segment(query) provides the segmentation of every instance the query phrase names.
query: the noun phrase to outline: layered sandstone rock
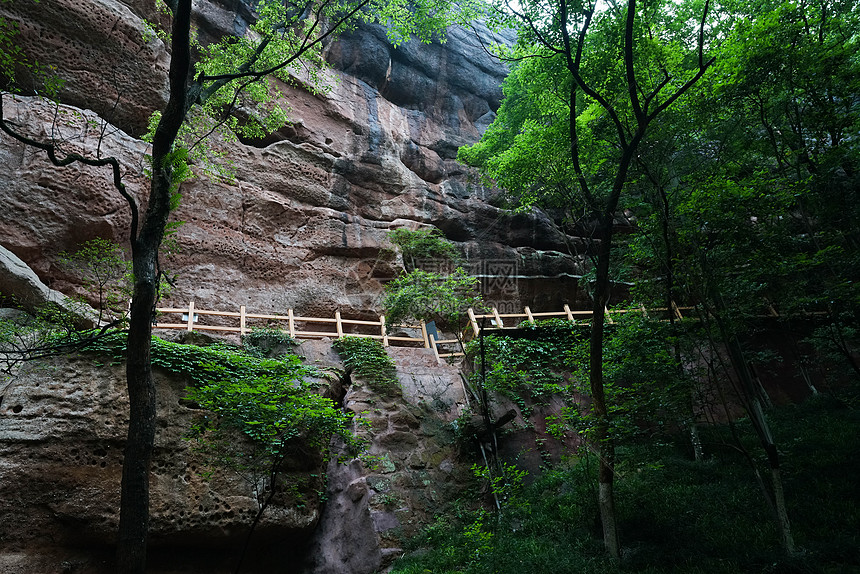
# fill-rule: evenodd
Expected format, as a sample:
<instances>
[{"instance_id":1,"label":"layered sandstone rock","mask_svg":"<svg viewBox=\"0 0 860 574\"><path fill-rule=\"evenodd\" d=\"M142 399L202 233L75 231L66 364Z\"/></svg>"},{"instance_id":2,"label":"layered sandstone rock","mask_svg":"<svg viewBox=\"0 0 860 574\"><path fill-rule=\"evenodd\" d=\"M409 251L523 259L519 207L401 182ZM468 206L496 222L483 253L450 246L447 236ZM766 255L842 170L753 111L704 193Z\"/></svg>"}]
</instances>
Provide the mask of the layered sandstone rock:
<instances>
[{"instance_id":1,"label":"layered sandstone rock","mask_svg":"<svg viewBox=\"0 0 860 574\"><path fill-rule=\"evenodd\" d=\"M343 460L335 443L327 471L321 465L322 457L306 452L285 462L280 476L288 486L265 512L254 536L245 572L286 572L371 574L403 553L403 543L445 511L472 476L451 423L461 413L465 399L456 366L438 365L432 351L425 349L392 349L401 386L380 394L359 379L347 380L345 390L336 379L332 392L356 418L355 432L367 440L367 451L360 459ZM128 411L123 368L104 356L80 355L32 365L0 389L0 574L68 572L110 574L111 550L117 527L122 458ZM232 572L250 522L258 508L252 487L239 473L210 463L185 439L196 417L207 415L183 398L186 381L160 369L154 374L157 388L157 433L151 479L150 572ZM344 368L330 341L306 341L298 347L306 361L336 374Z\"/></svg>"},{"instance_id":2,"label":"layered sandstone rock","mask_svg":"<svg viewBox=\"0 0 860 574\"><path fill-rule=\"evenodd\" d=\"M574 282L541 290L530 277L570 277L580 273L580 258L559 255L568 248L546 215L510 215L496 207L493 192L479 184L476 175L456 162L456 147L476 141L499 105L504 67L483 51L482 45L501 40L484 29L451 29L444 44L423 45L413 40L394 49L379 27L365 26L327 47L327 55L335 68L329 76L330 91L313 95L297 87L282 86L294 122L261 142L214 142L235 167L236 180L221 182L202 176L183 185L183 201L174 218L185 222L176 235L181 250L166 261L178 280L171 299L178 304L193 299L199 308L236 309L241 303L256 311L281 311L291 306L304 313L329 316L334 308L357 315L377 311L382 283L398 271L386 250L385 232L396 227L436 226L463 247L478 274L493 276L493 263L508 269L488 294L492 301L555 307L576 297ZM60 132L68 148L120 157L128 187L143 202L146 197L143 157L147 146L135 137L148 113L163 103L166 54L158 39L143 40L141 15L152 18L143 5L112 3L108 0L42 0L38 13L18 2L1 7L21 22L24 51L60 69L74 68L61 97L86 111L63 107L58 117L51 106L30 98L6 103L6 115L32 135L45 139ZM56 252L72 249L95 235L126 241L130 213L105 171L86 167L52 168L42 156L4 137L0 139L0 242L27 262L56 289L74 292L77 282L55 266ZM197 21L204 39L244 31L251 14L240 2L200 2ZM124 100L100 86L114 75L121 79ZM105 118L113 122L104 134L91 128ZM80 26L60 26L59 20L81 22ZM122 59L122 67L111 65L109 58Z\"/></svg>"},{"instance_id":3,"label":"layered sandstone rock","mask_svg":"<svg viewBox=\"0 0 860 574\"><path fill-rule=\"evenodd\" d=\"M294 86L281 86L294 122L262 141L212 143L235 166L235 181L219 181L202 176L182 185L183 200L173 219L184 221L176 236L180 249L164 259L177 281L167 304L194 301L198 308L281 312L290 306L303 315L330 317L335 309L354 316L378 314L382 284L400 270L384 234L395 227L436 226L464 249L494 302L554 309L577 296L572 277L581 272L581 258L560 254L569 250L545 214L511 215L499 208L498 196L455 160L457 147L477 140L498 107L504 68L481 50L490 33L478 27L480 40L464 29L450 30L446 44L390 46L380 28L364 27L327 47L331 90L315 95ZM0 539L4 543L0 572L103 572L93 547L107 543L115 528L122 435L127 411L119 368L79 359L35 370L0 393ZM426 523L462 477L449 421L460 413L454 393L460 377L418 352L414 357L398 357L403 396L377 397L358 384L347 395L346 406L368 420L371 451L381 462L375 469L356 462L330 469L329 504L312 539L307 540L320 507L275 512L269 531L304 548L317 548L310 572L371 572L398 552L403 537ZM61 138L65 150L118 157L129 193L146 204L145 143L138 139L150 113L164 105L167 53L160 41L145 35L143 19L158 19L150 3L142 0L45 0L0 3L0 14L21 23L20 43L26 53L69 74L60 109L34 98L4 99L4 115L33 138ZM26 262L56 290L80 294L80 283L56 265L57 256L98 235L127 243L130 212L107 171L77 165L54 169L43 156L2 136L0 146L0 243ZM169 571L171 547L182 546L184 556L209 574L231 568L213 548L235 543L253 500L236 482L203 482L194 470L199 464L179 436L192 413L179 400L183 382L162 375L159 379L159 441L153 486L154 572ZM197 1L197 24L204 42L225 33L243 33L253 15L240 0ZM289 565L294 548L287 543L279 553ZM559 279L551 283L526 278L545 276Z\"/></svg>"},{"instance_id":4,"label":"layered sandstone rock","mask_svg":"<svg viewBox=\"0 0 860 574\"><path fill-rule=\"evenodd\" d=\"M152 110L162 108L167 101L169 56L163 44L147 28L142 16L151 20L159 19L153 2L124 3L113 0L55 0L44 2L24 0L0 5L0 16L17 28L15 41L22 49L31 67L18 66L18 82L24 90L41 90L43 74L58 75L65 83L59 94L61 101L77 107L91 110L129 132L139 134L144 130ZM33 73L31 68L35 63L41 72Z\"/></svg>"}]
</instances>

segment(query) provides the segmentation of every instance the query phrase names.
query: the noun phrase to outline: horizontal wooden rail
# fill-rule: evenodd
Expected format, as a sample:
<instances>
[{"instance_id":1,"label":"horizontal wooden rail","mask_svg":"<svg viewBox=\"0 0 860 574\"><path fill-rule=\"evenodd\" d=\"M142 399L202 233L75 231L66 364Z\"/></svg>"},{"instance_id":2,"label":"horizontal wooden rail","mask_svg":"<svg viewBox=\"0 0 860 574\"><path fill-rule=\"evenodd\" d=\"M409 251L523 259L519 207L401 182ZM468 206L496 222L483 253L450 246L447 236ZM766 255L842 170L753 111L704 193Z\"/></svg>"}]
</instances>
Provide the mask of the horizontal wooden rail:
<instances>
[{"instance_id":1,"label":"horizontal wooden rail","mask_svg":"<svg viewBox=\"0 0 860 574\"><path fill-rule=\"evenodd\" d=\"M384 346L417 344L433 350L438 361L450 357L464 356L462 349L444 353L439 346L457 345L479 335L481 328L478 323L485 324L484 331L501 331L515 328L524 321L534 324L536 320L557 317L584 324L592 317L592 310L571 310L566 303L561 311L532 312L527 305L522 313L500 313L495 307L488 313L476 314L472 308L468 309L468 324L460 339L438 339L432 334L428 334L426 326L423 322L417 325L401 325L397 327L419 331L420 336L390 335L384 314L376 321L343 318L338 310L333 317L308 317L296 315L292 309L288 309L286 315L274 314L248 313L245 306L240 306L239 312L198 309L192 300L185 308L156 308L159 315L180 314L182 322L168 321L157 321L153 326L158 329L181 329L189 331L212 331L244 335L259 327L276 328L296 339L352 336L380 340ZM613 323L612 316L630 312L642 312L672 313L679 319L684 317L682 311L690 311L694 307L680 307L673 303L670 308L605 310L607 322ZM214 317L228 324L208 324L200 322L200 317ZM266 322L258 325L248 325L255 322ZM509 325L504 325L507 318Z\"/></svg>"},{"instance_id":2,"label":"horizontal wooden rail","mask_svg":"<svg viewBox=\"0 0 860 574\"><path fill-rule=\"evenodd\" d=\"M431 348L425 325L400 325L401 328L418 331L418 336L390 335L383 315L376 321L343 318L337 310L334 317L308 317L296 315L290 308L285 315L248 313L245 307L241 305L239 312L198 309L192 300L185 308L172 307L155 309L159 315L181 314L182 322L166 321L157 321L153 327L159 329L180 329L190 331L214 331L246 335L256 327L276 328L296 339L351 336L379 340L387 347L393 342L401 345L410 344L418 344L425 348ZM209 324L201 321L201 317L214 317L222 319L233 319L225 324ZM259 325L252 325L252 322L265 322Z\"/></svg>"}]
</instances>

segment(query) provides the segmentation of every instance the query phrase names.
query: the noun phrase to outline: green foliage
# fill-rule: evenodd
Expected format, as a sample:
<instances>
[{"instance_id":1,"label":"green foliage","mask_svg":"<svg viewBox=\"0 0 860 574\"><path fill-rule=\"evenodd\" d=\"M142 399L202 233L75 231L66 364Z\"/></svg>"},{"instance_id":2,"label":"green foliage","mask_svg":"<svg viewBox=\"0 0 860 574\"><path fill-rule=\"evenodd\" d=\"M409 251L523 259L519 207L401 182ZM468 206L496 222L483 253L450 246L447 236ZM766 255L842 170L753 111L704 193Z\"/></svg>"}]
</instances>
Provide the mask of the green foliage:
<instances>
[{"instance_id":1,"label":"green foliage","mask_svg":"<svg viewBox=\"0 0 860 574\"><path fill-rule=\"evenodd\" d=\"M294 355L287 355L279 359L261 358L255 350L249 352L239 347L223 343L218 343L208 346L201 346L176 343L153 337L151 354L153 365L187 378L193 386L202 386L214 380L230 379L241 380L268 376L289 380L318 375L317 371L310 367L303 366L300 359ZM84 351L113 357L114 361L119 363L124 361L126 350L126 335L118 332L87 344Z\"/></svg>"},{"instance_id":2,"label":"green foliage","mask_svg":"<svg viewBox=\"0 0 860 574\"><path fill-rule=\"evenodd\" d=\"M95 307L99 314L99 321L103 318L112 321L124 318L128 312L128 306L133 290L133 280L131 262L127 260L124 249L112 241L100 237L85 242L73 253L63 252L59 254L61 263L64 268L82 280L82 285L89 293L89 298L95 298Z\"/></svg>"},{"instance_id":3,"label":"green foliage","mask_svg":"<svg viewBox=\"0 0 860 574\"><path fill-rule=\"evenodd\" d=\"M17 23L10 21L5 18L0 18L0 76L10 83L14 84L16 73L15 67L25 60L24 55L19 44L14 39L18 32L18 28ZM12 1L10 0L3 0L3 5Z\"/></svg>"},{"instance_id":4,"label":"green foliage","mask_svg":"<svg viewBox=\"0 0 860 574\"><path fill-rule=\"evenodd\" d=\"M615 314L616 320L607 330L603 362L605 391L610 410L612 438L619 440L630 440L637 437L664 435L686 425L691 415L692 382L680 369L673 351L675 337L669 324L649 319L635 310L622 314ZM588 331L581 326L558 318L520 326L533 334L514 339L499 333L484 337L485 354L487 358L486 389L503 395L516 402L525 413L530 412L532 404L560 395L569 404L562 414L548 422L548 433L560 437L572 430L589 437L596 421L589 408L588 364L589 346ZM480 362L479 341L473 340L466 346L470 355ZM473 386L481 381L480 365L470 376ZM579 395L581 404L575 402L574 390Z\"/></svg>"},{"instance_id":5,"label":"green foliage","mask_svg":"<svg viewBox=\"0 0 860 574\"><path fill-rule=\"evenodd\" d=\"M40 306L31 313L21 310L16 314L11 314L0 319L0 371L11 375L24 362L71 352L79 348L87 338L100 335L98 331L81 331L79 321L82 316L91 321L94 317L87 313L89 306L81 305L77 310L75 305L65 309L50 303ZM17 309L22 306L14 297L6 298L0 297L6 307ZM75 311L81 311L79 316Z\"/></svg>"},{"instance_id":6,"label":"green foliage","mask_svg":"<svg viewBox=\"0 0 860 574\"><path fill-rule=\"evenodd\" d=\"M490 15L490 26L516 29L518 41L513 47L495 45L494 50L510 63L511 71L504 83L505 97L493 123L476 144L459 149L458 160L479 168L483 176L506 190L512 203L525 211L534 206L562 209L572 221L585 220L608 199L623 155L622 150L633 138L633 133L654 119L648 115L670 94L677 91L698 72L700 63L696 53L696 31L702 4L660 2L635 5L635 22L631 32L634 87L628 88L630 77L624 63L626 4L591 7L582 3L550 6L530 0L514 11L499 0ZM637 117L629 91L637 91L645 113ZM560 28L561 18L565 16L570 41L565 41ZM585 14L593 8L592 17L584 34ZM580 57L575 53L578 38L582 40ZM649 103L647 98L660 94Z\"/></svg>"},{"instance_id":7,"label":"green foliage","mask_svg":"<svg viewBox=\"0 0 860 574\"><path fill-rule=\"evenodd\" d=\"M0 83L4 90L12 93L35 92L49 99L56 99L65 82L58 75L55 67L35 61L28 60L16 37L19 32L19 24L3 16L0 16ZM22 70L33 84L25 86L20 83L23 79L17 73ZM0 4L8 4L13 0L1 0ZM37 4L40 0L29 0Z\"/></svg>"},{"instance_id":8,"label":"green foliage","mask_svg":"<svg viewBox=\"0 0 860 574\"><path fill-rule=\"evenodd\" d=\"M468 574L609 574L628 572L647 574L735 574L739 572L802 572L810 574L847 574L860 568L859 536L855 524L860 518L860 500L854 484L859 462L850 454L860 428L857 412L817 401L774 412L774 431L795 438L786 444L788 465L783 468L796 538L805 551L794 559L785 559L778 550L770 513L737 450L720 447L731 433L728 428L717 426L703 430L703 439L710 448L711 458L703 462L690 461L682 436L667 442L622 447L615 483L619 506L619 527L627 543L621 564L614 564L605 556L597 523L597 494L594 487L597 462L591 454L546 471L508 504L504 512L490 520L486 512L469 512L442 517L409 545L410 554L396 562L392 571L399 574L451 573ZM753 444L758 440L749 424L739 426L743 440Z\"/></svg>"},{"instance_id":9,"label":"green foliage","mask_svg":"<svg viewBox=\"0 0 860 574\"><path fill-rule=\"evenodd\" d=\"M254 374L235 378L213 364L207 367L213 378L201 386L188 387L187 398L213 414L200 420L191 430L189 438L203 443L204 450L213 455L216 463L245 473L255 465L265 470L277 465L289 454L309 449L313 452L327 452L329 441L332 435L337 434L357 449L358 443L348 429L350 418L330 400L317 394L317 384L302 379L313 373L302 367L296 368L291 373L278 376ZM250 439L250 449L236 443L235 431ZM253 367L249 367L249 373L257 370Z\"/></svg>"},{"instance_id":10,"label":"green foliage","mask_svg":"<svg viewBox=\"0 0 860 574\"><path fill-rule=\"evenodd\" d=\"M460 259L459 250L449 241L445 239L443 234L436 228L419 229L414 231L406 228L398 228L387 233L388 239L401 250L404 260L409 262L412 268L416 268L416 261L431 259L439 260L456 264Z\"/></svg>"},{"instance_id":11,"label":"green foliage","mask_svg":"<svg viewBox=\"0 0 860 574\"><path fill-rule=\"evenodd\" d=\"M426 43L434 39L444 40L444 27L453 22L467 23L481 10L473 1L453 3L449 0L344 0L299 6L275 0L264 0L254 5L256 18L250 24L248 32L241 36L226 35L218 41L204 46L192 39L193 48L201 55L194 65L195 84L191 91L195 101L179 131L176 148L187 153L187 161L211 177L232 181L236 173L225 153L209 144L209 137L215 132L224 140L258 140L275 131L291 124L289 108L285 104L284 83L317 93L325 93L331 89L323 48L341 34L353 29L360 22L377 22L384 25L389 39L396 45L412 37ZM144 34L147 40L157 36L167 41L169 34L148 23ZM154 128L162 118L159 111L151 117L148 140L154 135Z\"/></svg>"},{"instance_id":12,"label":"green foliage","mask_svg":"<svg viewBox=\"0 0 860 574\"><path fill-rule=\"evenodd\" d=\"M486 389L501 393L518 402L522 398L544 398L551 395L564 393L568 391L564 374L568 369L567 359L573 345L586 334L573 323L558 318L533 324L525 323L519 327L534 332L531 336L519 338L510 338L502 334L484 336L484 343L488 369ZM467 344L467 353L480 362L480 340L474 339ZM473 379L481 373L472 373Z\"/></svg>"},{"instance_id":13,"label":"green foliage","mask_svg":"<svg viewBox=\"0 0 860 574\"><path fill-rule=\"evenodd\" d=\"M371 388L381 394L389 394L399 390L399 383L396 376L394 360L389 357L381 343L374 339L350 336L346 336L335 340L333 346L344 360L345 366L363 379L367 381Z\"/></svg>"},{"instance_id":14,"label":"green foliage","mask_svg":"<svg viewBox=\"0 0 860 574\"><path fill-rule=\"evenodd\" d=\"M152 337L152 364L186 378L191 384L186 390L186 399L205 411L189 431L188 437L208 458L214 469L230 468L256 483L270 475L290 455L298 454L305 457L327 453L331 436L340 435L350 452L357 452L362 446L350 431L351 419L329 399L319 395L320 374L316 369L303 365L297 356L288 354L276 359L261 357L258 347L247 350L232 345L216 344L205 347L170 342ZM127 338L120 332L87 344L85 352L112 357L115 363L123 363Z\"/></svg>"},{"instance_id":15,"label":"green foliage","mask_svg":"<svg viewBox=\"0 0 860 574\"><path fill-rule=\"evenodd\" d=\"M614 324L607 330L603 359L604 387L610 415L610 435L619 442L639 437L653 438L666 435L686 426L692 417L692 381L681 369L674 347L676 337L669 323L651 319L634 309L616 316ZM571 349L568 358L575 380L582 381L581 392L588 393L587 381L589 373L589 351L587 342L583 341ZM576 420L576 428L588 437L596 423L590 412L570 411L570 416Z\"/></svg>"},{"instance_id":16,"label":"green foliage","mask_svg":"<svg viewBox=\"0 0 860 574\"><path fill-rule=\"evenodd\" d=\"M173 150L164 158L165 168L171 175L170 200L170 210L175 211L179 206L181 195L178 190L182 183L193 176L192 171L189 165L189 153L187 149L180 147Z\"/></svg>"},{"instance_id":17,"label":"green foliage","mask_svg":"<svg viewBox=\"0 0 860 574\"><path fill-rule=\"evenodd\" d=\"M262 358L264 357L275 358L286 353L290 349L294 347L299 343L288 334L280 329L260 328L255 328L250 332L245 334L242 338L242 342L246 353Z\"/></svg>"},{"instance_id":18,"label":"green foliage","mask_svg":"<svg viewBox=\"0 0 860 574\"><path fill-rule=\"evenodd\" d=\"M514 502L524 489L524 481L528 476L528 472L518 468L514 465L505 462L501 462L496 471L492 471L486 466L474 464L471 469L474 476L480 481L484 482L487 486L489 490L501 504L506 505Z\"/></svg>"},{"instance_id":19,"label":"green foliage","mask_svg":"<svg viewBox=\"0 0 860 574\"><path fill-rule=\"evenodd\" d=\"M451 274L446 276L417 269L400 276L386 285L386 293L383 303L388 323L394 325L402 324L409 320L436 321L459 332L466 323L468 308L482 309L483 305L481 297L477 291L478 279L468 275L463 269L458 267Z\"/></svg>"}]
</instances>

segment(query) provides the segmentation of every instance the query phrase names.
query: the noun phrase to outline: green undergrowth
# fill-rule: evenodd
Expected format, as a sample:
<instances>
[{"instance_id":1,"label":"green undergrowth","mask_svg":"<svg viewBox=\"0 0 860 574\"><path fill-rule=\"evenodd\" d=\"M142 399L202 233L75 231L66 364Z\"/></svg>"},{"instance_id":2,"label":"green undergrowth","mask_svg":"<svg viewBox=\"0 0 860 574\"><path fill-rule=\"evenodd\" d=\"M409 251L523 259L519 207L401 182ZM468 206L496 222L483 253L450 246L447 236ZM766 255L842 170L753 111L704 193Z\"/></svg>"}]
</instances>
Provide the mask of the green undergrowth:
<instances>
[{"instance_id":1,"label":"green undergrowth","mask_svg":"<svg viewBox=\"0 0 860 574\"><path fill-rule=\"evenodd\" d=\"M532 400L540 400L553 395L566 394L568 384L564 374L570 347L578 340L575 324L564 320L547 320L534 325L527 322L520 326L523 336L515 339L500 334L483 337L484 367L486 371L485 390L498 393L518 404L522 413L529 414ZM470 376L470 382L473 388L479 388L482 378L481 339L475 339L466 344L467 355L474 358L476 369Z\"/></svg>"},{"instance_id":2,"label":"green undergrowth","mask_svg":"<svg viewBox=\"0 0 860 574\"><path fill-rule=\"evenodd\" d=\"M372 339L359 337L345 336L334 341L333 346L344 361L345 366L358 376L365 380L372 389L381 394L395 394L401 390L396 375L395 364L380 342Z\"/></svg>"},{"instance_id":3,"label":"green undergrowth","mask_svg":"<svg viewBox=\"0 0 860 574\"><path fill-rule=\"evenodd\" d=\"M782 469L793 532L801 553L790 560L781 554L771 512L761 495L750 466L736 450L724 446L730 438L726 427L712 427L701 431L708 459L699 462L689 459L689 445L680 437L658 443L628 445L619 449L616 485L620 535L624 547L621 564L611 564L603 551L596 499L596 460L591 456L581 457L549 470L505 504L498 515L489 511L467 512L442 517L422 535L412 541L409 555L396 563L393 571L402 574L451 573L474 574L586 574L631 572L655 574L734 574L738 573L797 574L848 574L860 571L860 496L856 489L856 477L860 475L858 440L860 433L860 412L818 400L772 412L772 423L784 461ZM741 420L739 430L754 457L759 457L752 430Z\"/></svg>"},{"instance_id":4,"label":"green undergrowth","mask_svg":"<svg viewBox=\"0 0 860 574\"><path fill-rule=\"evenodd\" d=\"M195 385L206 383L214 378L223 379L231 378L235 380L264 376L276 377L281 376L291 377L295 376L318 377L322 374L312 367L303 365L299 357L291 354L285 354L278 358L263 357L255 346L247 348L220 342L205 346L171 342L152 336L151 358L153 366L162 368L178 375L186 377ZM126 334L118 332L90 342L82 351L89 353L96 353L113 359L114 363L119 364L125 362L126 348Z\"/></svg>"},{"instance_id":5,"label":"green undergrowth","mask_svg":"<svg viewBox=\"0 0 860 574\"><path fill-rule=\"evenodd\" d=\"M333 433L341 436L349 449L358 450L361 446L349 430L350 418L334 403L320 394L320 389L327 385L326 374L311 366L304 365L298 355L282 353L276 358L268 358L254 336L245 348L220 342L205 346L175 343L152 337L151 364L188 379L186 399L212 415L199 416L189 430L187 437L196 441L215 463L245 470L249 465L283 458L285 452L299 444L313 447L324 454ZM116 333L89 343L83 351L111 358L116 365L124 361L126 346L126 334ZM251 441L252 448L236 442L235 431ZM291 342L278 340L281 345Z\"/></svg>"}]
</instances>

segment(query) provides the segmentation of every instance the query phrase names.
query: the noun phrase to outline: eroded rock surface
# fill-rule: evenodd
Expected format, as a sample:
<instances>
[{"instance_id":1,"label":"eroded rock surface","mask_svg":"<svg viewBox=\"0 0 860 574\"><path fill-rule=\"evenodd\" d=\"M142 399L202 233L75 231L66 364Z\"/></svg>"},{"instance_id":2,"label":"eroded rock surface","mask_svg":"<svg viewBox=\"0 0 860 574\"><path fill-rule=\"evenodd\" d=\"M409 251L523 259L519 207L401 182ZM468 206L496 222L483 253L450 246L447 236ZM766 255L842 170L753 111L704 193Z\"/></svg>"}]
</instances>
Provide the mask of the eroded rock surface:
<instances>
[{"instance_id":1,"label":"eroded rock surface","mask_svg":"<svg viewBox=\"0 0 860 574\"><path fill-rule=\"evenodd\" d=\"M117 530L123 445L127 427L128 407L123 368L106 357L83 355L32 365L0 390L0 572L7 574L63 572L63 561L87 566L79 572L105 573ZM164 571L157 564L167 556L173 569L197 564L200 572L231 572L257 505L251 485L233 471L220 469L206 479L203 459L183 437L188 433L193 418L202 414L182 399L186 382L165 372L157 372L157 434L151 477L151 524L153 572ZM256 541L265 546L267 560L290 554L291 546L309 535L319 519L318 491L323 483L321 459L305 458L290 463L287 478L305 497L303 505L292 498L278 501L263 516ZM203 565L218 564L208 571Z\"/></svg>"},{"instance_id":2,"label":"eroded rock surface","mask_svg":"<svg viewBox=\"0 0 860 574\"><path fill-rule=\"evenodd\" d=\"M395 360L400 387L384 392L373 391L362 379L353 379L344 399L344 407L355 415L355 432L368 442L368 452L360 459L345 464L329 463L327 501L318 527L309 542L306 569L313 574L371 574L388 565L404 553L403 542L434 522L437 515L444 514L471 478L470 463L463 456L462 444L457 440L452 422L461 414L466 401L457 365L439 364L430 349L389 348L389 353ZM319 343L312 343L309 348L319 347Z\"/></svg>"},{"instance_id":3,"label":"eroded rock surface","mask_svg":"<svg viewBox=\"0 0 860 574\"><path fill-rule=\"evenodd\" d=\"M315 95L293 86L281 86L294 121L262 141L212 143L235 166L234 182L200 177L182 185L183 200L173 219L184 221L175 237L181 249L164 260L178 279L166 306L194 301L198 308L282 312L290 307L307 316L331 317L334 310L357 317L378 314L381 286L401 269L384 236L390 228L435 226L463 247L493 302L555 310L578 297L572 277L581 273L581 256L561 255L569 249L545 214L511 215L500 209L497 195L455 160L457 147L477 140L498 109L504 68L485 54L473 33L453 28L446 44L391 46L378 27L364 27L327 47L331 90ZM0 574L71 572L107 573L103 564L116 526L122 445L127 413L121 367L81 358L42 365L0 392ZM380 398L359 383L349 389L345 404L370 424L366 432L378 464L355 462L330 468L329 503L320 519L318 506L275 511L263 531L273 549L290 566L294 547L319 549L309 571L370 573L399 554L403 538L427 523L469 472L458 461L450 421L459 414L458 375L421 350L397 358L403 393ZM143 18L157 20L151 3L143 0L43 0L0 3L0 13L21 25L20 45L29 56L67 76L60 109L34 98L4 99L4 115L33 138L60 137L64 150L118 157L129 193L146 204L145 144L139 137L151 112L164 106L168 56L161 41L145 35ZM129 208L113 187L109 171L82 166L52 167L42 155L3 136L0 142L0 243L31 266L45 283L68 294L82 294L80 283L57 266L57 255L97 236L128 243ZM178 556L210 574L232 570L229 557L254 504L246 485L222 477L206 483L197 473L200 463L180 436L193 413L179 402L184 382L162 375L158 377L160 422L153 485L153 572L176 571ZM243 33L253 15L241 1L196 2L198 28L204 43L225 33ZM570 282L540 288L544 275ZM328 349L312 360L338 362ZM491 36L477 27L485 44Z\"/></svg>"},{"instance_id":4,"label":"eroded rock surface","mask_svg":"<svg viewBox=\"0 0 860 574\"><path fill-rule=\"evenodd\" d=\"M167 101L169 56L162 42L149 32L142 17L155 21L158 17L154 3L142 1L124 3L113 0L53 0L42 2L23 0L0 5L0 16L17 26L16 43L22 48L29 63L38 65L50 75L57 74L65 83L58 95L64 102L80 108L92 110L102 117L132 133L139 134L144 131L152 110L162 108ZM41 89L40 78L32 76L28 67L20 66L18 70L19 82L25 90Z\"/></svg>"},{"instance_id":5,"label":"eroded rock surface","mask_svg":"<svg viewBox=\"0 0 860 574\"><path fill-rule=\"evenodd\" d=\"M89 307L73 300L58 291L51 289L44 285L36 274L20 258L0 245L0 294L11 303L32 313L49 311L53 308L67 315L71 322L81 329L88 329L94 327L97 322L97 316ZM2 348L0 348L0 356L2 356Z\"/></svg>"}]
</instances>

